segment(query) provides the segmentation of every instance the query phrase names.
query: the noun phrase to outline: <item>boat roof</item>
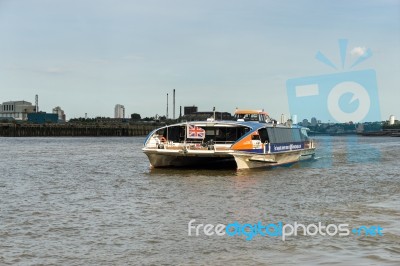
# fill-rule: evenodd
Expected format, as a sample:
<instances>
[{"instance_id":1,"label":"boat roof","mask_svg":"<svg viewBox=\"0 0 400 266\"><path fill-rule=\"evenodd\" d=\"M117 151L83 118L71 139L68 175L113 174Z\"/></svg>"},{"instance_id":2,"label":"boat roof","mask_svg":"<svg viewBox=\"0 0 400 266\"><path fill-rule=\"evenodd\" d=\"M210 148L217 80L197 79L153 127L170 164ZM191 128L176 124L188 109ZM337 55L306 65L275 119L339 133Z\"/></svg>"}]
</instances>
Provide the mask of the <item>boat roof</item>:
<instances>
[{"instance_id":1,"label":"boat roof","mask_svg":"<svg viewBox=\"0 0 400 266\"><path fill-rule=\"evenodd\" d=\"M258 110L244 109L237 109L236 111L235 109L235 114L261 114L268 115L268 113L262 110Z\"/></svg>"}]
</instances>

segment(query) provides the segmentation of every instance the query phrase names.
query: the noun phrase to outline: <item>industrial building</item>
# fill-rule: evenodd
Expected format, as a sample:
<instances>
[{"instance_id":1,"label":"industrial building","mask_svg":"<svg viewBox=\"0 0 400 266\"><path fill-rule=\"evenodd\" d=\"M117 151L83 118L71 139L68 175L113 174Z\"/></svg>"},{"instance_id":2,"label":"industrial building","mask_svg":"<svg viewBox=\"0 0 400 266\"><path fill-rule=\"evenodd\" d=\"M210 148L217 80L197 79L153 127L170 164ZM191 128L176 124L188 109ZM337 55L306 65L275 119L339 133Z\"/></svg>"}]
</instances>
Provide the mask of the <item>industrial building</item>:
<instances>
[{"instance_id":1,"label":"industrial building","mask_svg":"<svg viewBox=\"0 0 400 266\"><path fill-rule=\"evenodd\" d=\"M193 105L194 106L185 106L184 109L184 115L190 115L194 113L198 112L198 107Z\"/></svg>"},{"instance_id":2,"label":"industrial building","mask_svg":"<svg viewBox=\"0 0 400 266\"><path fill-rule=\"evenodd\" d=\"M58 107L53 108L52 112L53 114L57 114L58 116L58 121L61 122L66 122L66 116L64 112L61 108L62 107L56 106Z\"/></svg>"},{"instance_id":3,"label":"industrial building","mask_svg":"<svg viewBox=\"0 0 400 266\"><path fill-rule=\"evenodd\" d=\"M115 106L114 113L114 118L125 118L125 108L124 106L120 104L116 104Z\"/></svg>"},{"instance_id":4,"label":"industrial building","mask_svg":"<svg viewBox=\"0 0 400 266\"><path fill-rule=\"evenodd\" d=\"M54 113L38 112L36 113L30 113L27 115L28 119L29 122L37 124L52 123L57 123L58 121L58 115Z\"/></svg>"},{"instance_id":5,"label":"industrial building","mask_svg":"<svg viewBox=\"0 0 400 266\"><path fill-rule=\"evenodd\" d=\"M3 102L0 106L0 118L12 118L16 120L27 120L28 118L28 114L31 113L35 113L36 111L36 106L32 105L32 103L27 101L10 101L6 102Z\"/></svg>"},{"instance_id":6,"label":"industrial building","mask_svg":"<svg viewBox=\"0 0 400 266\"><path fill-rule=\"evenodd\" d=\"M189 114L185 114L182 118L182 121L197 121L195 120L201 121L205 121L209 118L214 117L214 113L215 115L215 119L218 120L233 120L233 116L230 113L226 112L217 112L209 111L207 112L194 112Z\"/></svg>"}]
</instances>

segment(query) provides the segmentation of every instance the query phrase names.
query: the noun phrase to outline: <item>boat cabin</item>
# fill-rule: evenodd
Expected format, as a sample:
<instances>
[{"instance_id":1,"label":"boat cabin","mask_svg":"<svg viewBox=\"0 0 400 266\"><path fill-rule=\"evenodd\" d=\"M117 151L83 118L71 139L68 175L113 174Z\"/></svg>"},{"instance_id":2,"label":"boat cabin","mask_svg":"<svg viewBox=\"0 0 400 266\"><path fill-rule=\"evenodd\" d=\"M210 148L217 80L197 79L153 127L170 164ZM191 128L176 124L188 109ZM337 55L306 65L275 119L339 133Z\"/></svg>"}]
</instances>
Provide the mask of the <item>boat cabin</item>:
<instances>
[{"instance_id":1,"label":"boat cabin","mask_svg":"<svg viewBox=\"0 0 400 266\"><path fill-rule=\"evenodd\" d=\"M242 110L236 109L234 116L235 121L239 121L244 122L250 121L264 123L269 123L272 121L269 116L267 112L265 112L262 110Z\"/></svg>"}]
</instances>

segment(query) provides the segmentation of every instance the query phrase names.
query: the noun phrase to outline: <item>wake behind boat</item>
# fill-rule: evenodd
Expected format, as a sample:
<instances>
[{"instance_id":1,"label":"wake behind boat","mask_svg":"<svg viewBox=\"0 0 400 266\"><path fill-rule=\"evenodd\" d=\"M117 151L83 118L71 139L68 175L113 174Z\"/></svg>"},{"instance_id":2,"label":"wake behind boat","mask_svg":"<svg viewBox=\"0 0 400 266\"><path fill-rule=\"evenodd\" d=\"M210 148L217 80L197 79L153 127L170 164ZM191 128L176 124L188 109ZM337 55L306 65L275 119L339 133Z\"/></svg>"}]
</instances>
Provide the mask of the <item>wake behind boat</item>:
<instances>
[{"instance_id":1,"label":"wake behind boat","mask_svg":"<svg viewBox=\"0 0 400 266\"><path fill-rule=\"evenodd\" d=\"M271 119L266 112L258 110L235 110L235 121L218 121L211 119L204 121L192 121L170 125L156 129L148 135L144 143L143 152L148 156L150 163L153 167L170 167L191 166L191 167L236 165L237 169L268 167L292 163L313 157L315 153L314 142L307 137L307 128L289 125L278 125L275 120Z\"/></svg>"}]
</instances>

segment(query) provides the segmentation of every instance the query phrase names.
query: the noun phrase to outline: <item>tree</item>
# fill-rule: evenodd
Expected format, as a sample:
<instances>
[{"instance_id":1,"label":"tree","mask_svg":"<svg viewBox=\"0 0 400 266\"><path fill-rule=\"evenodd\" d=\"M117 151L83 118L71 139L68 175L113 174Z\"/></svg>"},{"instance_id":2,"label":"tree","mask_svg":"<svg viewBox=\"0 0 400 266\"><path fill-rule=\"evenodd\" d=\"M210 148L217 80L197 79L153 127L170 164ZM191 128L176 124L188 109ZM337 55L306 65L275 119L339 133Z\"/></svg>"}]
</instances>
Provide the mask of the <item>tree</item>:
<instances>
[{"instance_id":1,"label":"tree","mask_svg":"<svg viewBox=\"0 0 400 266\"><path fill-rule=\"evenodd\" d=\"M132 115L131 113L131 119L134 120L141 120L141 115L137 113L133 113Z\"/></svg>"}]
</instances>

